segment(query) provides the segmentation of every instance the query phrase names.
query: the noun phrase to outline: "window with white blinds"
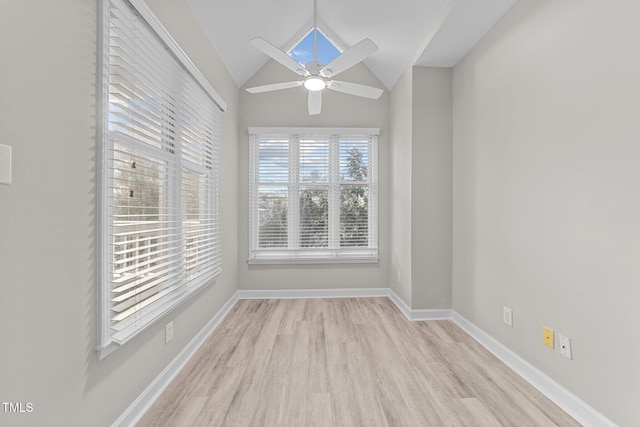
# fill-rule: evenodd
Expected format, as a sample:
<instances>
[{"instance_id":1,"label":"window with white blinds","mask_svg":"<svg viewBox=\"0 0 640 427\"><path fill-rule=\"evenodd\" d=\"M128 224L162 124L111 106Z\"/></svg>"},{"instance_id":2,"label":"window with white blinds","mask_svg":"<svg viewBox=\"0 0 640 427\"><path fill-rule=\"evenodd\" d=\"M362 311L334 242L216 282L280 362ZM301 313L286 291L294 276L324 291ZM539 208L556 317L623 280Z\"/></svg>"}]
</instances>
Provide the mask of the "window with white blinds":
<instances>
[{"instance_id":1,"label":"window with white blinds","mask_svg":"<svg viewBox=\"0 0 640 427\"><path fill-rule=\"evenodd\" d=\"M377 162L379 129L267 128L250 128L249 207L249 263L378 262L378 193Z\"/></svg>"},{"instance_id":2,"label":"window with white blinds","mask_svg":"<svg viewBox=\"0 0 640 427\"><path fill-rule=\"evenodd\" d=\"M101 176L100 214L101 232L98 251L101 255L100 276L99 356L103 357L213 280L221 270L220 226L218 212L218 150L223 102L148 9L142 1L104 0L102 4L101 29L103 45L99 56L103 82L100 162Z\"/></svg>"}]
</instances>

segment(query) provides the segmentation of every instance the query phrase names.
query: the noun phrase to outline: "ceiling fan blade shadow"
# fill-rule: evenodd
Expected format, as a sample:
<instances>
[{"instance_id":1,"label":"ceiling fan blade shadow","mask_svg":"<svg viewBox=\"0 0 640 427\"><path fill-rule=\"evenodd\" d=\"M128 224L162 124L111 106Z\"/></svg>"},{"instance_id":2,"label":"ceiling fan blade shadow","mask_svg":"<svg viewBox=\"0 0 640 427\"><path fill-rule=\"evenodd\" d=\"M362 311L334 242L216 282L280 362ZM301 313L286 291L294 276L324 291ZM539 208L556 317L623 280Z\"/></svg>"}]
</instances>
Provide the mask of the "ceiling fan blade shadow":
<instances>
[{"instance_id":1,"label":"ceiling fan blade shadow","mask_svg":"<svg viewBox=\"0 0 640 427\"><path fill-rule=\"evenodd\" d=\"M305 68L286 53L275 46L263 38L258 37L250 40L250 43L273 59L292 71L300 75L305 76L309 75L309 73Z\"/></svg>"},{"instance_id":2,"label":"ceiling fan blade shadow","mask_svg":"<svg viewBox=\"0 0 640 427\"><path fill-rule=\"evenodd\" d=\"M252 87L245 89L250 93L261 93L279 90L303 86L303 81L290 81L292 82L287 82L271 84Z\"/></svg>"},{"instance_id":3,"label":"ceiling fan blade shadow","mask_svg":"<svg viewBox=\"0 0 640 427\"><path fill-rule=\"evenodd\" d=\"M374 42L367 38L365 38L341 54L320 70L320 74L325 77L332 77L352 67L365 59L379 49Z\"/></svg>"},{"instance_id":4,"label":"ceiling fan blade shadow","mask_svg":"<svg viewBox=\"0 0 640 427\"><path fill-rule=\"evenodd\" d=\"M309 115L315 115L320 114L322 107L322 91L309 91L308 100L308 109Z\"/></svg>"},{"instance_id":5,"label":"ceiling fan blade shadow","mask_svg":"<svg viewBox=\"0 0 640 427\"><path fill-rule=\"evenodd\" d=\"M378 99L384 91L381 89L370 86L355 83L332 80L328 82L327 88L336 91L352 95L373 99Z\"/></svg>"}]
</instances>

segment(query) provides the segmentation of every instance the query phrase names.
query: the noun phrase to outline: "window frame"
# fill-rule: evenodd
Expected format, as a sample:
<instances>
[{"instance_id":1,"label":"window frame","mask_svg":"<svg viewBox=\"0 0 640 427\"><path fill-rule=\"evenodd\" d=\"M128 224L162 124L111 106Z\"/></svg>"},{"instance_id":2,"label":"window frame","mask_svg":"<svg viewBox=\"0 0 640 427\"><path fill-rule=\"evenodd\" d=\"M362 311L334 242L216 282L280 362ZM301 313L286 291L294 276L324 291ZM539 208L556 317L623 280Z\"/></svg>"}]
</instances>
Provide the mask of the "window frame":
<instances>
[{"instance_id":1,"label":"window frame","mask_svg":"<svg viewBox=\"0 0 640 427\"><path fill-rule=\"evenodd\" d=\"M379 197L378 170L378 146L379 128L308 128L278 127L249 127L249 134L248 243L248 264L323 264L346 263L379 263L378 201ZM319 138L328 140L328 178L326 183L311 182L307 187L326 188L328 193L328 236L329 241L328 248L304 248L300 246L299 236L301 219L299 211L300 189L306 185L300 179L300 151L299 140ZM259 189L261 185L287 187L287 223L288 243L286 248L266 249L260 247L260 236ZM340 202L341 188L347 185L366 185L368 189L367 222L368 232L367 236L368 242L367 246L349 247L340 247ZM288 139L288 147L295 147L295 155L289 154L287 182L267 184L259 180L259 163L258 140L270 137ZM357 182L340 180L340 142L348 137L357 137L361 139L368 139L367 170L367 181Z\"/></svg>"},{"instance_id":2,"label":"window frame","mask_svg":"<svg viewBox=\"0 0 640 427\"><path fill-rule=\"evenodd\" d=\"M98 9L97 68L98 79L97 102L97 148L96 152L97 192L97 217L98 225L96 241L97 249L97 357L100 361L167 314L195 295L202 289L212 283L221 271L221 256L219 198L219 165L217 160L220 141L221 114L228 108L223 100L160 22L143 0L99 0ZM188 249L185 200L182 196L183 175L189 171L212 177L205 179L207 183L205 209L209 211L214 224L214 250L217 267L203 274L195 280L190 280L185 272L179 283L180 291L177 297L155 310L141 322L141 326L123 339L114 339L115 333L111 330L112 322L113 274L109 266L115 259L111 249L115 244L112 236L114 212L109 202L109 198L114 175L109 153L116 145L121 143L109 128L110 118L109 72L110 14L112 1L116 9L130 7L135 15L142 19L157 39L158 47L166 49L194 83L219 111L209 124L213 126L216 134L213 138L214 163L208 172L209 167L196 164L186 154L180 153L180 143L173 153L156 149L125 135L121 136L123 142L146 156L154 156L162 160L158 163L174 169L171 176L165 171L161 179L163 191L162 205L181 212L179 216L181 235L186 241L178 250L179 254L168 253L167 257L177 256L178 261L186 261ZM162 208L158 206L158 216Z\"/></svg>"}]
</instances>

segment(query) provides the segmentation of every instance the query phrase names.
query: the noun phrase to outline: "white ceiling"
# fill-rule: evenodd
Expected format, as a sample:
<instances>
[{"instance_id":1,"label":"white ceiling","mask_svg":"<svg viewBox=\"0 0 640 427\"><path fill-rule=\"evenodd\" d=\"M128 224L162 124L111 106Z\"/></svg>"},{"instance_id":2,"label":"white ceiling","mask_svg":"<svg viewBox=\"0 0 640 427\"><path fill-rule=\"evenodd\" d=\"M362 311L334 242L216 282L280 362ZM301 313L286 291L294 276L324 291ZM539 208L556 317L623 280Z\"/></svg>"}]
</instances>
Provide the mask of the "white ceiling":
<instances>
[{"instance_id":1,"label":"white ceiling","mask_svg":"<svg viewBox=\"0 0 640 427\"><path fill-rule=\"evenodd\" d=\"M363 62L387 88L391 89L403 72L411 65L445 67L451 67L458 62L517 0L318 0L318 17L335 36L349 48L364 38L370 38L380 49ZM250 44L249 40L256 37L262 37L284 50L296 35L313 23L313 0L186 0L238 86L242 85L266 63L269 58Z\"/></svg>"}]
</instances>

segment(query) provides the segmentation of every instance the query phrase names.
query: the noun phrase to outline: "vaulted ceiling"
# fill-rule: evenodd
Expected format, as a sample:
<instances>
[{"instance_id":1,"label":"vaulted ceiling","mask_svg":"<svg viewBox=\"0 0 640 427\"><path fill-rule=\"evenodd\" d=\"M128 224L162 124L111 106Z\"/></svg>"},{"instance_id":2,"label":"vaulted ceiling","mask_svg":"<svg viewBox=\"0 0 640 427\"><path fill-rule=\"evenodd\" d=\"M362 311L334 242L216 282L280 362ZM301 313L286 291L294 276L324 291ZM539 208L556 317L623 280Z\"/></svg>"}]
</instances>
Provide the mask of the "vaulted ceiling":
<instances>
[{"instance_id":1,"label":"vaulted ceiling","mask_svg":"<svg viewBox=\"0 0 640 427\"><path fill-rule=\"evenodd\" d=\"M412 65L421 66L452 67L464 56L517 0L317 0L318 19L322 27L330 32L335 39L347 49L364 38L370 38L380 49L363 62L388 89L392 88L405 69ZM313 24L313 0L186 0L238 86L242 85L266 63L269 58L249 43L252 38L262 37L284 50L288 48Z\"/></svg>"}]
</instances>

